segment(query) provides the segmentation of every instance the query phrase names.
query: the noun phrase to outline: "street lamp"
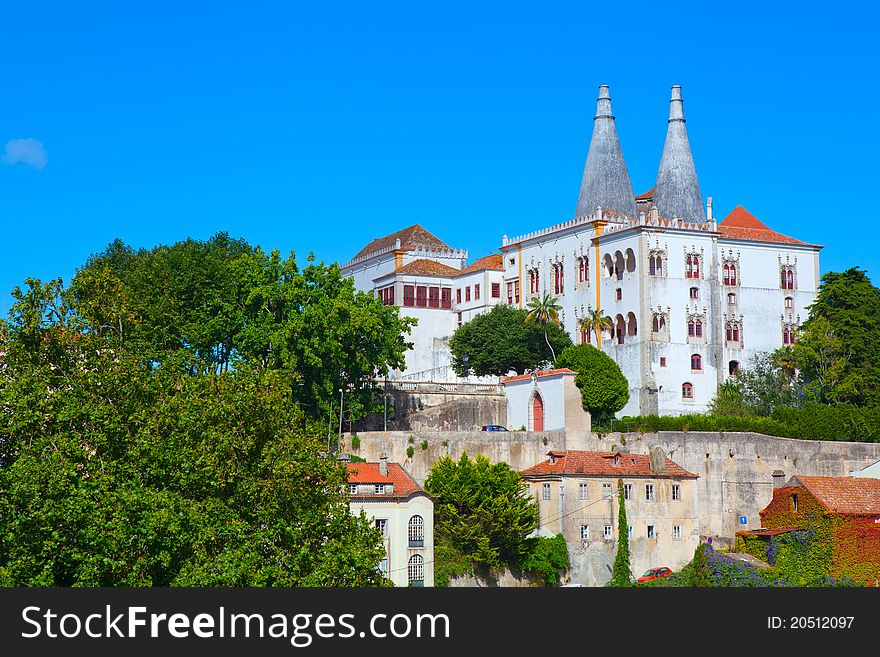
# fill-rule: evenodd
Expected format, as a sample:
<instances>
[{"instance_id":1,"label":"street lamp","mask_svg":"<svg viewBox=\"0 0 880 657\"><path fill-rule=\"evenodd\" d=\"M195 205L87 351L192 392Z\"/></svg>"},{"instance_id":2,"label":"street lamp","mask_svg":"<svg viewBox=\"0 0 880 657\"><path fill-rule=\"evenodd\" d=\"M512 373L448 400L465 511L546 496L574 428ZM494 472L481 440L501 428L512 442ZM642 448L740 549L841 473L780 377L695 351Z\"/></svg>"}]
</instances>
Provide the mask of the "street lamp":
<instances>
[{"instance_id":1,"label":"street lamp","mask_svg":"<svg viewBox=\"0 0 880 657\"><path fill-rule=\"evenodd\" d=\"M343 392L343 388L339 388L340 396L340 415L339 424L338 445L341 444L342 433L343 413L343 398L344 394Z\"/></svg>"}]
</instances>

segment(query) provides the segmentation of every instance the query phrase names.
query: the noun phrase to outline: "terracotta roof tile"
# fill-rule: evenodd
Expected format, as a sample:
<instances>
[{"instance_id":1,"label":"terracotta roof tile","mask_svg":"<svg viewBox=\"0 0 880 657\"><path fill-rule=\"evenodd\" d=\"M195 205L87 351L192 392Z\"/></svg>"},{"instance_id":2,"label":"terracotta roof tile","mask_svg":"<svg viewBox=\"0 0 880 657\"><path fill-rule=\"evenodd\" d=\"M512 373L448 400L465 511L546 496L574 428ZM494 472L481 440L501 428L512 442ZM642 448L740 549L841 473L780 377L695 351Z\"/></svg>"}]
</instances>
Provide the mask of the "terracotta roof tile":
<instances>
[{"instance_id":1,"label":"terracotta roof tile","mask_svg":"<svg viewBox=\"0 0 880 657\"><path fill-rule=\"evenodd\" d=\"M836 477L818 477L795 475L789 485L798 482L830 511L843 515L868 516L880 516L880 479L870 478Z\"/></svg>"},{"instance_id":2,"label":"terracotta roof tile","mask_svg":"<svg viewBox=\"0 0 880 657\"><path fill-rule=\"evenodd\" d=\"M393 274L414 275L452 277L459 274L460 270L454 268L433 260L423 259L419 259L408 263L393 272ZM383 278L392 274L386 274Z\"/></svg>"},{"instance_id":3,"label":"terracotta roof tile","mask_svg":"<svg viewBox=\"0 0 880 657\"><path fill-rule=\"evenodd\" d=\"M576 374L576 372L568 368L557 368L559 369L543 370L536 371L537 377L542 377L559 374ZM512 381L527 379L531 378L531 373L509 377L502 377L501 381L504 383Z\"/></svg>"},{"instance_id":4,"label":"terracotta roof tile","mask_svg":"<svg viewBox=\"0 0 880 657\"><path fill-rule=\"evenodd\" d=\"M613 477L642 476L661 478L698 478L698 475L689 472L667 457L665 457L665 470L662 474L654 472L650 467L649 456L616 452L596 452L569 450L549 453L549 459L520 472L524 476L549 475L596 475ZM615 466L615 458L619 460Z\"/></svg>"},{"instance_id":5,"label":"terracotta roof tile","mask_svg":"<svg viewBox=\"0 0 880 657\"><path fill-rule=\"evenodd\" d=\"M492 254L479 259L469 266L462 270L458 275L462 275L485 270L496 270L501 271L503 267L503 258L501 254Z\"/></svg>"},{"instance_id":6,"label":"terracotta roof tile","mask_svg":"<svg viewBox=\"0 0 880 657\"><path fill-rule=\"evenodd\" d=\"M639 195L635 196L635 200L652 200L653 198L654 189L653 187L646 192Z\"/></svg>"},{"instance_id":7,"label":"terracotta roof tile","mask_svg":"<svg viewBox=\"0 0 880 657\"><path fill-rule=\"evenodd\" d=\"M449 246L418 224L406 228L381 238L376 238L361 249L353 259L368 255L384 249L393 247L398 237L401 242L401 248L405 250L413 250L420 245L439 250L452 250Z\"/></svg>"},{"instance_id":8,"label":"terracotta roof tile","mask_svg":"<svg viewBox=\"0 0 880 657\"><path fill-rule=\"evenodd\" d=\"M404 469L399 463L388 462L387 476L382 475L379 468L379 463L374 462L364 463L345 463L349 473L349 484L391 484L395 487L393 494L381 494L369 495L357 494L357 497L396 498L404 498L416 493L424 493L424 491Z\"/></svg>"},{"instance_id":9,"label":"terracotta roof tile","mask_svg":"<svg viewBox=\"0 0 880 657\"><path fill-rule=\"evenodd\" d=\"M773 243L812 246L817 246L787 236L774 231L764 224L741 206L737 206L718 226L722 238Z\"/></svg>"}]
</instances>

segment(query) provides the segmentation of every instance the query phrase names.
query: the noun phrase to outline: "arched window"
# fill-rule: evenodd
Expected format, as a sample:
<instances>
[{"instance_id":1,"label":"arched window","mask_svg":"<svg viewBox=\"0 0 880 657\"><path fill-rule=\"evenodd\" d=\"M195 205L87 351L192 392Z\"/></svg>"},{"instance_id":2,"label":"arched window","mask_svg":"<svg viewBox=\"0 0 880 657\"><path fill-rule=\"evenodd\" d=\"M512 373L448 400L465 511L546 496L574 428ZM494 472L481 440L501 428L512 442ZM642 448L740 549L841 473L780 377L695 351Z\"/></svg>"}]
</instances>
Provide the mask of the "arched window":
<instances>
[{"instance_id":1,"label":"arched window","mask_svg":"<svg viewBox=\"0 0 880 657\"><path fill-rule=\"evenodd\" d=\"M410 518L408 526L409 547L424 547L424 523L423 518L419 515L415 515Z\"/></svg>"},{"instance_id":2,"label":"arched window","mask_svg":"<svg viewBox=\"0 0 880 657\"><path fill-rule=\"evenodd\" d=\"M622 280L626 265L625 264L625 260L623 254L618 251L615 254L615 272L617 280Z\"/></svg>"},{"instance_id":3,"label":"arched window","mask_svg":"<svg viewBox=\"0 0 880 657\"><path fill-rule=\"evenodd\" d=\"M661 256L660 257L659 255L655 257L656 261L655 272L657 276L662 275L663 269L663 262Z\"/></svg>"},{"instance_id":4,"label":"arched window","mask_svg":"<svg viewBox=\"0 0 880 657\"><path fill-rule=\"evenodd\" d=\"M694 331L695 329L694 337L703 337L703 325L701 319L694 320Z\"/></svg>"},{"instance_id":5,"label":"arched window","mask_svg":"<svg viewBox=\"0 0 880 657\"><path fill-rule=\"evenodd\" d=\"M733 286L737 285L737 269L736 265L730 265L730 285Z\"/></svg>"},{"instance_id":6,"label":"arched window","mask_svg":"<svg viewBox=\"0 0 880 657\"><path fill-rule=\"evenodd\" d=\"M408 563L408 579L411 586L424 586L424 560L422 556L418 554L411 556Z\"/></svg>"},{"instance_id":7,"label":"arched window","mask_svg":"<svg viewBox=\"0 0 880 657\"><path fill-rule=\"evenodd\" d=\"M649 256L649 275L653 276L657 274L656 261L655 256Z\"/></svg>"},{"instance_id":8,"label":"arched window","mask_svg":"<svg viewBox=\"0 0 880 657\"><path fill-rule=\"evenodd\" d=\"M702 370L702 357L698 354L693 354L691 358L691 370L698 371Z\"/></svg>"},{"instance_id":9,"label":"arched window","mask_svg":"<svg viewBox=\"0 0 880 657\"><path fill-rule=\"evenodd\" d=\"M695 324L694 320L689 320L688 323L688 336L691 337L695 337Z\"/></svg>"},{"instance_id":10,"label":"arched window","mask_svg":"<svg viewBox=\"0 0 880 657\"><path fill-rule=\"evenodd\" d=\"M698 300L699 298L699 288L697 287L691 287L689 291L689 298L692 300Z\"/></svg>"},{"instance_id":11,"label":"arched window","mask_svg":"<svg viewBox=\"0 0 880 657\"><path fill-rule=\"evenodd\" d=\"M618 344L624 344L624 341L626 333L626 324L624 319L622 315L617 315L615 325L616 335Z\"/></svg>"},{"instance_id":12,"label":"arched window","mask_svg":"<svg viewBox=\"0 0 880 657\"><path fill-rule=\"evenodd\" d=\"M794 290L793 272L792 270L788 270L787 273L787 289Z\"/></svg>"},{"instance_id":13,"label":"arched window","mask_svg":"<svg viewBox=\"0 0 880 657\"><path fill-rule=\"evenodd\" d=\"M637 321L634 313L630 312L627 316L627 335L633 336L637 336Z\"/></svg>"},{"instance_id":14,"label":"arched window","mask_svg":"<svg viewBox=\"0 0 880 657\"><path fill-rule=\"evenodd\" d=\"M685 272L686 278L693 278L694 265L693 258L690 254L686 258L686 270Z\"/></svg>"},{"instance_id":15,"label":"arched window","mask_svg":"<svg viewBox=\"0 0 880 657\"><path fill-rule=\"evenodd\" d=\"M723 267L723 285L730 285L730 267L726 263Z\"/></svg>"},{"instance_id":16,"label":"arched window","mask_svg":"<svg viewBox=\"0 0 880 657\"><path fill-rule=\"evenodd\" d=\"M781 268L780 273L780 284L782 289L787 289L787 285L786 270Z\"/></svg>"},{"instance_id":17,"label":"arched window","mask_svg":"<svg viewBox=\"0 0 880 657\"><path fill-rule=\"evenodd\" d=\"M729 293L727 296L727 301L728 305L736 305L737 300L736 295L735 293Z\"/></svg>"},{"instance_id":18,"label":"arched window","mask_svg":"<svg viewBox=\"0 0 880 657\"><path fill-rule=\"evenodd\" d=\"M630 273L634 272L636 268L636 259L634 253L632 249L627 249L626 254L626 272Z\"/></svg>"},{"instance_id":19,"label":"arched window","mask_svg":"<svg viewBox=\"0 0 880 657\"><path fill-rule=\"evenodd\" d=\"M785 297L784 302L784 306L786 310L793 310L793 298L791 297Z\"/></svg>"},{"instance_id":20,"label":"arched window","mask_svg":"<svg viewBox=\"0 0 880 657\"><path fill-rule=\"evenodd\" d=\"M734 375L738 374L740 367L739 361L733 360L729 362L729 374Z\"/></svg>"},{"instance_id":21,"label":"arched window","mask_svg":"<svg viewBox=\"0 0 880 657\"><path fill-rule=\"evenodd\" d=\"M693 399L693 385L688 382L682 384L682 399Z\"/></svg>"}]
</instances>

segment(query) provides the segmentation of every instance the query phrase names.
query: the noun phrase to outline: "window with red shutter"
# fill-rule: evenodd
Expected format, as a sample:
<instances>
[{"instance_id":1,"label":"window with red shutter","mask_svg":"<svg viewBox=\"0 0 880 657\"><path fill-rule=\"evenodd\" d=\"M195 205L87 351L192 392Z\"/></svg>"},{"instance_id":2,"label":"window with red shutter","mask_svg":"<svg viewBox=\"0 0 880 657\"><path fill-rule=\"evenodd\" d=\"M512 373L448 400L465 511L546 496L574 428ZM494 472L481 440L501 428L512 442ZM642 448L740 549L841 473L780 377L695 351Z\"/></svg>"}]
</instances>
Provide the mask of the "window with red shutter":
<instances>
[{"instance_id":1,"label":"window with red shutter","mask_svg":"<svg viewBox=\"0 0 880 657\"><path fill-rule=\"evenodd\" d=\"M475 284L474 287L474 299L479 301L480 297L480 284Z\"/></svg>"},{"instance_id":2,"label":"window with red shutter","mask_svg":"<svg viewBox=\"0 0 880 657\"><path fill-rule=\"evenodd\" d=\"M427 286L416 286L416 307L427 307Z\"/></svg>"},{"instance_id":3,"label":"window with red shutter","mask_svg":"<svg viewBox=\"0 0 880 657\"><path fill-rule=\"evenodd\" d=\"M439 308L439 304L440 288L433 286L429 288L429 297L428 306L431 308Z\"/></svg>"},{"instance_id":4,"label":"window with red shutter","mask_svg":"<svg viewBox=\"0 0 880 657\"><path fill-rule=\"evenodd\" d=\"M414 296L414 285L404 285L404 293L403 306L414 306L415 301Z\"/></svg>"},{"instance_id":5,"label":"window with red shutter","mask_svg":"<svg viewBox=\"0 0 880 657\"><path fill-rule=\"evenodd\" d=\"M492 283L491 286L491 294L492 298L500 298L500 283Z\"/></svg>"},{"instance_id":6,"label":"window with red shutter","mask_svg":"<svg viewBox=\"0 0 880 657\"><path fill-rule=\"evenodd\" d=\"M451 288L443 288L441 291L441 307L444 309L451 309L452 305L451 299L452 297L451 292L452 292Z\"/></svg>"}]
</instances>

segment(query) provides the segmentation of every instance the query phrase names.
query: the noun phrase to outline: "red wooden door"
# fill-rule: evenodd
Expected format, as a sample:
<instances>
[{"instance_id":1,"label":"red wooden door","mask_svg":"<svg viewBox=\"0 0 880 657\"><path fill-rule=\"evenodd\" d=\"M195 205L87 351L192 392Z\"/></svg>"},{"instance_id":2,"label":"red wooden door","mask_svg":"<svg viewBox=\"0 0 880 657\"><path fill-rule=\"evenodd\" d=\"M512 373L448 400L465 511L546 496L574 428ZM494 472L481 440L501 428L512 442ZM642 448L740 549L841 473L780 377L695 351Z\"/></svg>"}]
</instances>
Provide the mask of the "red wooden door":
<instances>
[{"instance_id":1,"label":"red wooden door","mask_svg":"<svg viewBox=\"0 0 880 657\"><path fill-rule=\"evenodd\" d=\"M536 394L533 399L533 431L544 431L544 411L542 397L538 394Z\"/></svg>"}]
</instances>

